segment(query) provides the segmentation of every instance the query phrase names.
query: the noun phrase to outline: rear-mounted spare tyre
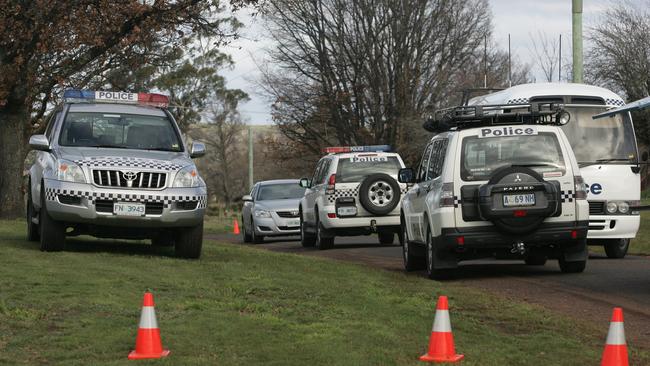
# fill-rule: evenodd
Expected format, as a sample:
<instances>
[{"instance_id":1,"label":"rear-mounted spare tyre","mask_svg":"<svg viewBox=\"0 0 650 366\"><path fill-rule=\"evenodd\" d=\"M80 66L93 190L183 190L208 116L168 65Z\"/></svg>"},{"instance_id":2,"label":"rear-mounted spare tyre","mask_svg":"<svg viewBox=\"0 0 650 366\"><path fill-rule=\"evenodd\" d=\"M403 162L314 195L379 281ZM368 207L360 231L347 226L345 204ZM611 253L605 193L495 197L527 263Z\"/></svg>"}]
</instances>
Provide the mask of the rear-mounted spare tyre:
<instances>
[{"instance_id":1,"label":"rear-mounted spare tyre","mask_svg":"<svg viewBox=\"0 0 650 366\"><path fill-rule=\"evenodd\" d=\"M541 175L530 168L517 166L503 167L495 171L490 180L479 188L479 209L482 217L494 223L498 230L506 234L527 234L535 230L548 217L561 215L561 199L559 182L553 182L545 181Z\"/></svg>"},{"instance_id":2,"label":"rear-mounted spare tyre","mask_svg":"<svg viewBox=\"0 0 650 366\"><path fill-rule=\"evenodd\" d=\"M395 209L399 203L401 194L399 185L396 180L387 174L377 173L369 176L364 179L360 185L359 192L359 200L364 209L374 215L381 216L387 215Z\"/></svg>"}]
</instances>

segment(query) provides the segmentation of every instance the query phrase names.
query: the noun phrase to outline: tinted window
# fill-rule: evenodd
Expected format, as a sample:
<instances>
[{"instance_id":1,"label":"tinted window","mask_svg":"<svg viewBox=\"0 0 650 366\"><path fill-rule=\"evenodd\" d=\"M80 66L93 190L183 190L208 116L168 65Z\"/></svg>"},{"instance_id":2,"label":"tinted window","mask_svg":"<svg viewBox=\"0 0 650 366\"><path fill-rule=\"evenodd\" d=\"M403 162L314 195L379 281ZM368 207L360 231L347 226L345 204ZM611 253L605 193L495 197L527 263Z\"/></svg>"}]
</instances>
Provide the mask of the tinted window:
<instances>
[{"instance_id":1,"label":"tinted window","mask_svg":"<svg viewBox=\"0 0 650 366\"><path fill-rule=\"evenodd\" d=\"M429 160L431 154L432 146L433 148L433 143L429 143L426 147L422 157L418 171L417 177L417 181L426 181L426 173L428 168Z\"/></svg>"},{"instance_id":2,"label":"tinted window","mask_svg":"<svg viewBox=\"0 0 650 366\"><path fill-rule=\"evenodd\" d=\"M475 136L466 137L463 141L461 162L461 176L463 180L468 181L488 180L494 171L505 166L517 165L528 167L542 174L549 176L559 176L564 175L565 167L560 145L555 134L549 133L541 133L537 135L505 137L499 138L479 138Z\"/></svg>"},{"instance_id":3,"label":"tinted window","mask_svg":"<svg viewBox=\"0 0 650 366\"><path fill-rule=\"evenodd\" d=\"M426 180L434 179L441 175L447 146L447 140L436 140L433 145L431 157L427 172Z\"/></svg>"},{"instance_id":4,"label":"tinted window","mask_svg":"<svg viewBox=\"0 0 650 366\"><path fill-rule=\"evenodd\" d=\"M372 154L364 154L339 159L336 175L336 183L360 182L366 177L373 174L380 173L396 176L401 166L396 156L379 156Z\"/></svg>"},{"instance_id":5,"label":"tinted window","mask_svg":"<svg viewBox=\"0 0 650 366\"><path fill-rule=\"evenodd\" d=\"M182 145L170 120L166 117L142 115L105 113L69 112L66 116L60 138L59 143L64 146L108 147L132 149L144 149L168 151L182 151Z\"/></svg>"},{"instance_id":6,"label":"tinted window","mask_svg":"<svg viewBox=\"0 0 650 366\"><path fill-rule=\"evenodd\" d=\"M257 197L258 201L268 200L289 199L294 199L303 197L305 189L299 186L298 183L286 183L284 184L275 184L261 185L258 190Z\"/></svg>"}]
</instances>

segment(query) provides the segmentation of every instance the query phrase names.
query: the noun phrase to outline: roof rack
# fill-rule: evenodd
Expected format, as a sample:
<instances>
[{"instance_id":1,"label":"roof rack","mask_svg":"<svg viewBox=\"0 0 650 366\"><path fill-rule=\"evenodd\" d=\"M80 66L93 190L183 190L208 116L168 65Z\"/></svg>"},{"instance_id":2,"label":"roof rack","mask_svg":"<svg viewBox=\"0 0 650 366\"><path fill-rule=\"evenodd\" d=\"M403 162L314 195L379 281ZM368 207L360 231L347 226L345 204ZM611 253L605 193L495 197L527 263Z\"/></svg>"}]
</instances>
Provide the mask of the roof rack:
<instances>
[{"instance_id":1,"label":"roof rack","mask_svg":"<svg viewBox=\"0 0 650 366\"><path fill-rule=\"evenodd\" d=\"M563 125L569 122L570 116L563 104L538 102L540 103L512 104L477 105L467 106L459 106L438 110L424 122L423 127L426 131L439 133L451 130L456 130L486 126L492 126L518 124L547 125Z\"/></svg>"}]
</instances>

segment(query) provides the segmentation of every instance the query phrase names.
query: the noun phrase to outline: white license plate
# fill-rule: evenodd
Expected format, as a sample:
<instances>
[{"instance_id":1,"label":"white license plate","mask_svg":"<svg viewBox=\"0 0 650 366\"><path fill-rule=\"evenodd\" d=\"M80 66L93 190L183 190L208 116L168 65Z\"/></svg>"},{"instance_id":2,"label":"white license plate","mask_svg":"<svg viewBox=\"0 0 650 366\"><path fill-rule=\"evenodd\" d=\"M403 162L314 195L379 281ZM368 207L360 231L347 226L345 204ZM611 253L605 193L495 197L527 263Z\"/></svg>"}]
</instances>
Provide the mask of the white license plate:
<instances>
[{"instance_id":1,"label":"white license plate","mask_svg":"<svg viewBox=\"0 0 650 366\"><path fill-rule=\"evenodd\" d=\"M337 208L337 215L341 217L352 216L356 216L357 214L357 208L354 206L343 206Z\"/></svg>"},{"instance_id":2,"label":"white license plate","mask_svg":"<svg viewBox=\"0 0 650 366\"><path fill-rule=\"evenodd\" d=\"M120 216L145 216L145 204L139 203L135 203L115 202L113 208L113 214Z\"/></svg>"},{"instance_id":3,"label":"white license plate","mask_svg":"<svg viewBox=\"0 0 650 366\"><path fill-rule=\"evenodd\" d=\"M530 206L535 205L535 193L525 194L503 195L503 203L504 207L523 206Z\"/></svg>"},{"instance_id":4,"label":"white license plate","mask_svg":"<svg viewBox=\"0 0 650 366\"><path fill-rule=\"evenodd\" d=\"M287 226L292 227L299 227L300 225L300 220L290 220L287 222Z\"/></svg>"}]
</instances>

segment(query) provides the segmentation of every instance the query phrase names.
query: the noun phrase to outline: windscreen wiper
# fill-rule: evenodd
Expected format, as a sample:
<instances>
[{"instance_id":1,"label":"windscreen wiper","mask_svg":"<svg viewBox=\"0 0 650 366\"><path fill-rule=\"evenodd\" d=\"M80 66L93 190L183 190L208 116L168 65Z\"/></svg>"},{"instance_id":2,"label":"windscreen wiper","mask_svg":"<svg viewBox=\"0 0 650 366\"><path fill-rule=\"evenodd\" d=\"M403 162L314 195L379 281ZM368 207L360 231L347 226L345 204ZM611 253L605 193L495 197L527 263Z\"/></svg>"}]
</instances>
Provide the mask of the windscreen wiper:
<instances>
[{"instance_id":1,"label":"windscreen wiper","mask_svg":"<svg viewBox=\"0 0 650 366\"><path fill-rule=\"evenodd\" d=\"M179 150L172 149L168 148L147 148L144 150L155 151L160 151L175 152L179 152Z\"/></svg>"},{"instance_id":2,"label":"windscreen wiper","mask_svg":"<svg viewBox=\"0 0 650 366\"><path fill-rule=\"evenodd\" d=\"M105 144L101 144L97 145L92 145L87 147L102 148L115 148L126 149L129 147L119 145Z\"/></svg>"},{"instance_id":3,"label":"windscreen wiper","mask_svg":"<svg viewBox=\"0 0 650 366\"><path fill-rule=\"evenodd\" d=\"M510 166L515 167L539 167L543 166L550 167L559 168L561 167L556 164L546 163L532 163L528 164L513 164Z\"/></svg>"},{"instance_id":4,"label":"windscreen wiper","mask_svg":"<svg viewBox=\"0 0 650 366\"><path fill-rule=\"evenodd\" d=\"M608 158L606 159L598 159L594 161L590 162L581 161L583 162L578 162L579 165L586 165L603 164L613 162L628 162L631 164L635 164L630 159L622 158Z\"/></svg>"}]
</instances>

